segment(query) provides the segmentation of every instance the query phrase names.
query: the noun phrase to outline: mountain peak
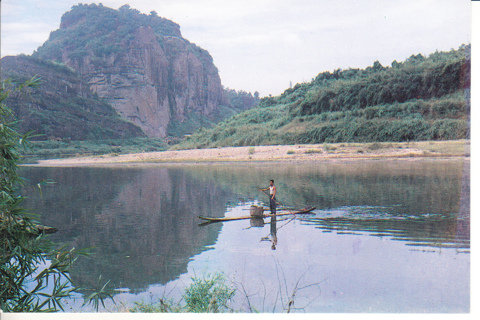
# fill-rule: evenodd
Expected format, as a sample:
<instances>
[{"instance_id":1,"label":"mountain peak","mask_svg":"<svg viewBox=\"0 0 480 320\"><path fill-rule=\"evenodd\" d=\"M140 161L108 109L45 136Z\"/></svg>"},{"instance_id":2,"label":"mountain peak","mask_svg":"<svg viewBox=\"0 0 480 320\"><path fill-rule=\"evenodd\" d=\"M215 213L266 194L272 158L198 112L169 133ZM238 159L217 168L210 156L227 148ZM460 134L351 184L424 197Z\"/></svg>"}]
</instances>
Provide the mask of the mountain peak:
<instances>
[{"instance_id":1,"label":"mountain peak","mask_svg":"<svg viewBox=\"0 0 480 320\"><path fill-rule=\"evenodd\" d=\"M143 14L125 4L117 10L95 4L78 4L62 16L60 28L52 32L49 39L32 55L37 58L56 61L76 70L90 86L91 90L110 103L121 116L138 126L150 137L164 137L170 134L172 123L181 125L190 119L202 119L198 126L203 126L211 121L219 107L229 105L223 90L218 72L209 53L182 37L179 25L169 20L160 17L153 11L149 14ZM187 130L192 132L197 129L198 125Z\"/></svg>"},{"instance_id":2,"label":"mountain peak","mask_svg":"<svg viewBox=\"0 0 480 320\"><path fill-rule=\"evenodd\" d=\"M143 14L139 11L130 7L129 5L125 5L116 10L105 6L92 3L93 4L79 4L72 7L72 9L64 14L61 19L60 29L78 26L79 27L97 28L100 26L106 28L106 32L125 27L121 20L128 19L135 24L135 27L145 26L154 29L156 33L166 36L171 36L182 37L180 30L180 26L174 22L159 16L154 10L149 15Z\"/></svg>"}]
</instances>

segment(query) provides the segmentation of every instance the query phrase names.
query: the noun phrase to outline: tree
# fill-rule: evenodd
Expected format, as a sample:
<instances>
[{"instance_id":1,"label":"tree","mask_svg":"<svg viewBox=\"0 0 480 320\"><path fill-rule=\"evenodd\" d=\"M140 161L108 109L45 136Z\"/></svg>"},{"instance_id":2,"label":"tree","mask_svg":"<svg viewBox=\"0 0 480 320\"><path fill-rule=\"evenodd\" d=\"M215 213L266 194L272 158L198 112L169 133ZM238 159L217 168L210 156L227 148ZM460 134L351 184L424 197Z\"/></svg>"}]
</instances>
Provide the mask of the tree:
<instances>
[{"instance_id":1,"label":"tree","mask_svg":"<svg viewBox=\"0 0 480 320\"><path fill-rule=\"evenodd\" d=\"M378 60L376 61L375 61L372 67L368 67L365 69L373 73L376 72L378 72L384 70L384 68Z\"/></svg>"},{"instance_id":2,"label":"tree","mask_svg":"<svg viewBox=\"0 0 480 320\"><path fill-rule=\"evenodd\" d=\"M32 79L18 86L9 81L1 82L0 93L0 204L0 309L7 312L38 312L63 310L62 299L69 296L74 289L68 271L70 267L80 254L86 253L73 249L68 250L64 247L55 249L53 244L39 228L37 216L20 207L25 198L17 193L22 180L18 173L18 165L20 161L20 148L29 148L28 139L31 133L19 134L14 128L16 121L10 109L3 104L11 92L20 92L39 85L39 79ZM105 295L95 295L91 298L103 299ZM39 268L43 264L48 264L46 268Z\"/></svg>"}]
</instances>

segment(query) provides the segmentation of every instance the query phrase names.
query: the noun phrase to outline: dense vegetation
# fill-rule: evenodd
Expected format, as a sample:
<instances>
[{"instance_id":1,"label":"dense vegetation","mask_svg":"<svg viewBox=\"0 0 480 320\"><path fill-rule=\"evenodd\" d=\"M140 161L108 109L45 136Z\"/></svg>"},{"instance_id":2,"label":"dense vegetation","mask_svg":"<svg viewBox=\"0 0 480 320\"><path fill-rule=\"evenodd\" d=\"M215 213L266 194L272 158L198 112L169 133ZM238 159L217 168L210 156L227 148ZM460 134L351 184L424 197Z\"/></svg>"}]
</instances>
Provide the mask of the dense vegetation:
<instances>
[{"instance_id":1,"label":"dense vegetation","mask_svg":"<svg viewBox=\"0 0 480 320\"><path fill-rule=\"evenodd\" d=\"M177 148L196 148L233 146L306 143L443 140L469 138L470 45L462 45L459 49L448 52L436 52L426 57L419 54L413 55L404 62L393 61L390 67L384 67L377 60L372 66L362 69L335 70L334 72L323 72L310 82L295 85L279 96L262 98L259 106L230 118L211 129L201 129L193 135L179 144Z\"/></svg>"},{"instance_id":2,"label":"dense vegetation","mask_svg":"<svg viewBox=\"0 0 480 320\"><path fill-rule=\"evenodd\" d=\"M191 277L192 283L186 287L182 296L184 303L178 302L171 299L160 298L158 303L154 303L136 302L134 308L129 309L130 312L153 313L189 312L202 313L210 312L215 313L233 311L229 305L232 299L235 294L236 290L228 286L224 275L218 272L212 275L205 275L203 278Z\"/></svg>"},{"instance_id":3,"label":"dense vegetation","mask_svg":"<svg viewBox=\"0 0 480 320\"><path fill-rule=\"evenodd\" d=\"M31 148L21 151L22 155L27 157L31 160L62 157L66 157L88 155L100 155L107 154L115 156L121 154L161 151L166 150L168 145L163 139L157 138L152 138L138 137L140 138L118 139L81 140L55 140L33 141Z\"/></svg>"},{"instance_id":4,"label":"dense vegetation","mask_svg":"<svg viewBox=\"0 0 480 320\"><path fill-rule=\"evenodd\" d=\"M241 90L237 91L238 90L226 88L225 93L233 109L239 112L247 110L252 108L258 105L260 101L259 94L257 91L252 95L252 93Z\"/></svg>"},{"instance_id":5,"label":"dense vegetation","mask_svg":"<svg viewBox=\"0 0 480 320\"><path fill-rule=\"evenodd\" d=\"M183 122L177 121L174 118L170 123L168 128L169 140L176 143L186 135L189 135L202 128L211 128L216 124L224 120L257 106L260 102L259 93L255 91L254 95L250 92L226 88L224 92L230 105L220 105L214 110L213 114L208 116L195 112L187 113L186 118Z\"/></svg>"},{"instance_id":6,"label":"dense vegetation","mask_svg":"<svg viewBox=\"0 0 480 320\"><path fill-rule=\"evenodd\" d=\"M61 139L65 141L76 140L125 139L145 136L141 129L120 117L112 106L101 99L89 90L89 86L83 81L78 73L63 64L36 58L29 56L21 55L14 57L3 57L2 62L2 78L12 80L8 88L14 88L16 83L21 83L34 76L38 77L41 84L24 92L12 92L9 98L5 103L13 112L16 118L21 120L17 125L17 131L22 132L34 131L38 135L34 140L57 140Z\"/></svg>"},{"instance_id":7,"label":"dense vegetation","mask_svg":"<svg viewBox=\"0 0 480 320\"><path fill-rule=\"evenodd\" d=\"M69 59L80 60L88 54L89 49L93 49L95 56L100 57L121 51L120 41L130 41L134 40L135 35L134 31L141 26L151 27L158 36L160 42L163 38L159 35L166 36L181 36L179 25L169 20L159 17L154 10L149 15L143 14L127 5L122 6L117 10L111 8L105 7L101 4L79 4L72 7L71 11L65 13L62 17L60 29L51 32L49 40L42 45L33 55L40 58L62 61L62 49L67 47L75 49L70 53ZM88 21L79 28L71 29L65 27L82 21ZM200 52L202 48L196 47ZM98 63L102 62L99 58Z\"/></svg>"},{"instance_id":8,"label":"dense vegetation","mask_svg":"<svg viewBox=\"0 0 480 320\"><path fill-rule=\"evenodd\" d=\"M0 309L7 312L28 312L57 311L64 308L62 300L68 296L74 288L71 282L68 271L70 266L75 260L78 253L75 249L70 250L55 248L38 227L37 216L23 209L21 205L25 198L18 194L18 189L22 182L22 178L18 174L18 166L20 158L19 150L28 146L28 134L22 135L13 130L14 116L9 108L3 103L12 91L0 89L0 233ZM34 87L39 83L35 81L27 81L15 90L21 90ZM6 83L1 83L3 88Z\"/></svg>"},{"instance_id":9,"label":"dense vegetation","mask_svg":"<svg viewBox=\"0 0 480 320\"><path fill-rule=\"evenodd\" d=\"M169 135L174 138L183 137L189 135L202 128L209 128L220 122L246 110L248 110L258 105L260 100L258 91L253 94L242 90L237 91L233 89L226 88L224 91L227 99L230 105L225 106L219 105L209 117L195 112L188 113L185 121L181 122L173 120L170 124L168 130Z\"/></svg>"}]
</instances>

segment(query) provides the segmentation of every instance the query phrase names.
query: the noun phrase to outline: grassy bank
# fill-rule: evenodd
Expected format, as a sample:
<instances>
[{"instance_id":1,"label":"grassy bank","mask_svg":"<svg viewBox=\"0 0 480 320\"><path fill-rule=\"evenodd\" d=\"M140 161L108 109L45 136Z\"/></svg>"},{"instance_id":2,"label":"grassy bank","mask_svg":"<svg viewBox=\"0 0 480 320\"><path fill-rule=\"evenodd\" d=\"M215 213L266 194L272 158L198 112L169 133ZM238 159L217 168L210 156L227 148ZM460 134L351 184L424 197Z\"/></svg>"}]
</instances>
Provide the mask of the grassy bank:
<instances>
[{"instance_id":1,"label":"grassy bank","mask_svg":"<svg viewBox=\"0 0 480 320\"><path fill-rule=\"evenodd\" d=\"M168 146L162 139L137 138L119 139L97 140L69 141L56 140L38 141L32 141L32 148L24 152L23 155L29 157L33 157L42 159L55 158L75 157L93 155L102 155L109 154L113 156L123 154L160 151L166 150Z\"/></svg>"},{"instance_id":2,"label":"grassy bank","mask_svg":"<svg viewBox=\"0 0 480 320\"><path fill-rule=\"evenodd\" d=\"M211 128L201 129L174 147L176 149L212 148L230 146L272 145L279 144L333 143L356 142L364 143L375 142L430 141L452 140L463 139L469 136L468 114L463 99L463 93L459 92L440 99L418 100L353 110L337 111L326 111L319 114L301 115L292 113L292 104L283 104L250 110L235 116Z\"/></svg>"}]
</instances>

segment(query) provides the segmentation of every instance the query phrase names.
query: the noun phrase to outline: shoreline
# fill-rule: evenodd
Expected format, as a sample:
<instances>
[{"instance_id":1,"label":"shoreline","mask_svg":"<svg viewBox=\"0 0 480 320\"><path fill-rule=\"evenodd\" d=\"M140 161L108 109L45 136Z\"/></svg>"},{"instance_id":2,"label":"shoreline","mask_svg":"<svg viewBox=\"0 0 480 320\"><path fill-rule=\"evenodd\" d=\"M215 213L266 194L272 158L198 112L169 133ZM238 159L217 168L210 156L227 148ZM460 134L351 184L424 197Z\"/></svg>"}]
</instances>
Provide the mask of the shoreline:
<instances>
[{"instance_id":1,"label":"shoreline","mask_svg":"<svg viewBox=\"0 0 480 320\"><path fill-rule=\"evenodd\" d=\"M34 164L26 164L22 166L51 167L107 166L124 166L144 164L187 164L210 163L263 163L280 162L284 163L307 162L339 162L385 160L413 160L470 159L470 140L456 140L454 141L434 141L386 143L349 143L315 144L229 147L206 149L180 150L171 150L118 155L119 154L110 154L98 156L90 156L60 159L39 160Z\"/></svg>"}]
</instances>

